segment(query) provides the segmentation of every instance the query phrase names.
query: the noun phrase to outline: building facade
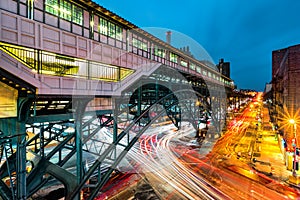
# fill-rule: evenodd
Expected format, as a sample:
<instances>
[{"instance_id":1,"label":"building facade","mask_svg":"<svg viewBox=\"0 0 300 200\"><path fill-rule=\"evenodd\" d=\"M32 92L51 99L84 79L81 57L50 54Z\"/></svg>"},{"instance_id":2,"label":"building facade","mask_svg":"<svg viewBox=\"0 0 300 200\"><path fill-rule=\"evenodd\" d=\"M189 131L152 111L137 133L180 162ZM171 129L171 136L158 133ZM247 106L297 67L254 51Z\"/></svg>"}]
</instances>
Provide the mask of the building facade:
<instances>
[{"instance_id":1,"label":"building facade","mask_svg":"<svg viewBox=\"0 0 300 200\"><path fill-rule=\"evenodd\" d=\"M273 98L272 102L273 106L273 109L271 113L274 121L283 132L285 138L287 142L288 147L292 147L293 143L298 143L297 146L299 145L300 139L299 131L297 131L298 127L300 124L299 116L300 100L300 45L295 45L283 49L272 51L272 80ZM295 119L295 126L291 123L290 119ZM296 138L296 140L292 139Z\"/></svg>"}]
</instances>

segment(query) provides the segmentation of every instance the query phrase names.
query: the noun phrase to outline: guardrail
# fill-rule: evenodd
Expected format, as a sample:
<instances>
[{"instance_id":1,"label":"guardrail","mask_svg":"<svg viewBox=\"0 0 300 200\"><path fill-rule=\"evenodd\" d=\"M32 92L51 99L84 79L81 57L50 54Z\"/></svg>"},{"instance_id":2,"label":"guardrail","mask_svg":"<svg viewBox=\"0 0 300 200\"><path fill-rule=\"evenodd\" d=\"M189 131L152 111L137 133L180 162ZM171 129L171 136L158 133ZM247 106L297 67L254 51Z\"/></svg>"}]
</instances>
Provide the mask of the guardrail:
<instances>
[{"instance_id":1,"label":"guardrail","mask_svg":"<svg viewBox=\"0 0 300 200\"><path fill-rule=\"evenodd\" d=\"M64 76L81 78L88 79L99 80L111 82L116 82L122 80L128 76L128 75L132 74L134 70L121 67L117 66L109 65L98 62L75 58L71 57L48 52L43 50L27 48L15 45L4 43L0 43L0 49L24 64L26 66L34 72L40 74L46 74L56 76Z\"/></svg>"}]
</instances>

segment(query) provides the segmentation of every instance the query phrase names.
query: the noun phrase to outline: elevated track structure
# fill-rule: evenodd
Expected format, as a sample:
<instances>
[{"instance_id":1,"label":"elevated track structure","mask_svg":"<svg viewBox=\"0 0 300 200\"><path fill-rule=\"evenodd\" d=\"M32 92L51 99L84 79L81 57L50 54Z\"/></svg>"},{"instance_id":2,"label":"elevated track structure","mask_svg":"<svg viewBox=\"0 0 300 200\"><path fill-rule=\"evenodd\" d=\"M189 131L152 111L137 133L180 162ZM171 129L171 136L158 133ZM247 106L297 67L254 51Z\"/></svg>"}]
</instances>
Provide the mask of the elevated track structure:
<instances>
[{"instance_id":1,"label":"elevated track structure","mask_svg":"<svg viewBox=\"0 0 300 200\"><path fill-rule=\"evenodd\" d=\"M154 36L92 1L51 0L1 0L0 5L0 132L0 195L2 199L27 199L51 181L55 180L65 185L65 199L78 198L82 192L88 189L90 192L89 199L93 199L100 191L120 162L148 128L162 118L168 118L179 130L182 121L189 121L194 127L197 133L195 137L206 138L199 128L200 120L207 119L210 114L214 127L211 138L220 135L225 118L228 100L234 88L233 81L220 72L216 67L204 61L200 61Z\"/></svg>"}]
</instances>

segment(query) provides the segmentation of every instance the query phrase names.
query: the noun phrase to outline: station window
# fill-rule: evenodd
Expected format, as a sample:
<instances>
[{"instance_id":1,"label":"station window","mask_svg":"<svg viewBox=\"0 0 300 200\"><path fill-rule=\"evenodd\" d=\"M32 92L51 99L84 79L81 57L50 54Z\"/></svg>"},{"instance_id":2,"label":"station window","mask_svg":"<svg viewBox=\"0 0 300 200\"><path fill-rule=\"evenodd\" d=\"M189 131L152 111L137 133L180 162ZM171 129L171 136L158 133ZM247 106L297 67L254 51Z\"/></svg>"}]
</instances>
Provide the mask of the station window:
<instances>
[{"instance_id":1,"label":"station window","mask_svg":"<svg viewBox=\"0 0 300 200\"><path fill-rule=\"evenodd\" d=\"M171 52L170 53L170 61L176 63L177 63L177 57L179 57L175 54Z\"/></svg>"},{"instance_id":2,"label":"station window","mask_svg":"<svg viewBox=\"0 0 300 200\"><path fill-rule=\"evenodd\" d=\"M45 10L50 13L54 15L58 15L59 6L58 5L58 0L46 0L45 3Z\"/></svg>"},{"instance_id":3,"label":"station window","mask_svg":"<svg viewBox=\"0 0 300 200\"><path fill-rule=\"evenodd\" d=\"M122 40L123 36L123 29L119 26L103 18L99 18L99 30L100 34L111 37L112 38L119 40Z\"/></svg>"},{"instance_id":4,"label":"station window","mask_svg":"<svg viewBox=\"0 0 300 200\"><path fill-rule=\"evenodd\" d=\"M72 12L72 21L77 24L82 25L83 23L83 12L82 8L80 8L77 6L73 5Z\"/></svg>"},{"instance_id":5,"label":"station window","mask_svg":"<svg viewBox=\"0 0 300 200\"><path fill-rule=\"evenodd\" d=\"M108 35L108 30L107 26L108 28L107 22L108 21L102 18L100 18L100 24L99 22L100 26L99 24L100 32L100 33L104 35Z\"/></svg>"},{"instance_id":6,"label":"station window","mask_svg":"<svg viewBox=\"0 0 300 200\"><path fill-rule=\"evenodd\" d=\"M180 62L181 66L187 67L188 63L184 60L181 60Z\"/></svg>"},{"instance_id":7,"label":"station window","mask_svg":"<svg viewBox=\"0 0 300 200\"><path fill-rule=\"evenodd\" d=\"M115 29L115 24L114 24L110 22L108 22L108 31L109 29L108 36L114 38L115 38L116 34L114 33L116 32Z\"/></svg>"},{"instance_id":8,"label":"station window","mask_svg":"<svg viewBox=\"0 0 300 200\"><path fill-rule=\"evenodd\" d=\"M160 57L165 58L165 50L158 47L155 47L154 52L155 55Z\"/></svg>"},{"instance_id":9,"label":"station window","mask_svg":"<svg viewBox=\"0 0 300 200\"><path fill-rule=\"evenodd\" d=\"M69 1L64 0L60 0L60 3L58 3L58 0L45 0L45 11L57 16L59 16L64 19L69 21L73 21L74 23L82 25L83 21L83 10L79 7L70 3Z\"/></svg>"},{"instance_id":10,"label":"station window","mask_svg":"<svg viewBox=\"0 0 300 200\"><path fill-rule=\"evenodd\" d=\"M191 63L190 62L190 67L189 65L190 69L195 70L195 64Z\"/></svg>"},{"instance_id":11,"label":"station window","mask_svg":"<svg viewBox=\"0 0 300 200\"><path fill-rule=\"evenodd\" d=\"M117 26L116 27L116 39L118 40L122 40L123 32L121 27Z\"/></svg>"},{"instance_id":12,"label":"station window","mask_svg":"<svg viewBox=\"0 0 300 200\"><path fill-rule=\"evenodd\" d=\"M67 20L71 21L71 3L64 0L60 0L60 17Z\"/></svg>"},{"instance_id":13,"label":"station window","mask_svg":"<svg viewBox=\"0 0 300 200\"><path fill-rule=\"evenodd\" d=\"M142 41L135 38L133 38L132 43L133 46L137 48L141 49L145 51L147 51L148 48L146 43Z\"/></svg>"}]
</instances>

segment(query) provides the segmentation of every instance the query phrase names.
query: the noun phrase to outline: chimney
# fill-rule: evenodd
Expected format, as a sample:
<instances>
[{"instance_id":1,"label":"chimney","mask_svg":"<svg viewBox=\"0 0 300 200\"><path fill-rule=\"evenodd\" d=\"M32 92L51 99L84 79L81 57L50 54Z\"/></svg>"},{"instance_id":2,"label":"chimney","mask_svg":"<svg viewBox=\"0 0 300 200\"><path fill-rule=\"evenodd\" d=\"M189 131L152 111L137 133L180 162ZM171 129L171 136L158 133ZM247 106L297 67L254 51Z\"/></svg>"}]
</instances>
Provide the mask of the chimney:
<instances>
[{"instance_id":1,"label":"chimney","mask_svg":"<svg viewBox=\"0 0 300 200\"><path fill-rule=\"evenodd\" d=\"M171 44L171 31L167 31L166 34L166 42L169 44Z\"/></svg>"}]
</instances>

